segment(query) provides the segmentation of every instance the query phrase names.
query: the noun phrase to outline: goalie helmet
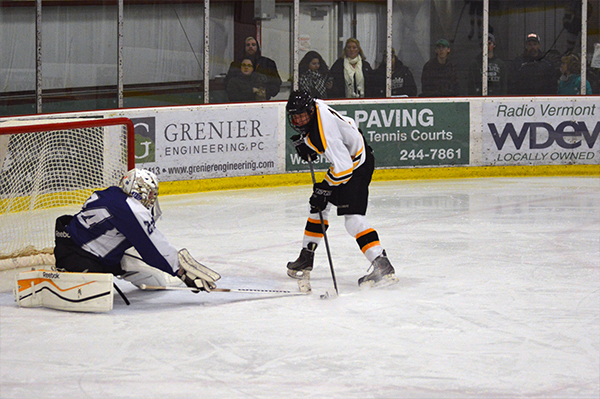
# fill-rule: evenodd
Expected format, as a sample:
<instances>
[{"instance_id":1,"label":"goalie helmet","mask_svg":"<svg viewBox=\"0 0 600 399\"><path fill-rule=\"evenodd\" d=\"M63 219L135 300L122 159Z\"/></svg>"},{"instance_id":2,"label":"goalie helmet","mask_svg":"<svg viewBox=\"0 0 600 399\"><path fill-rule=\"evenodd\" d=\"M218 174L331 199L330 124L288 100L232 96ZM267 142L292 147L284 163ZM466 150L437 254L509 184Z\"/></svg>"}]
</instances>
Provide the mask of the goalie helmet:
<instances>
[{"instance_id":1,"label":"goalie helmet","mask_svg":"<svg viewBox=\"0 0 600 399\"><path fill-rule=\"evenodd\" d=\"M123 176L118 186L128 195L138 200L148 209L152 209L157 199L158 193L158 180L155 174L149 171L135 168L129 171Z\"/></svg>"},{"instance_id":2,"label":"goalie helmet","mask_svg":"<svg viewBox=\"0 0 600 399\"><path fill-rule=\"evenodd\" d=\"M290 126L300 133L309 133L314 116L315 101L306 90L298 90L291 93L286 106L287 115ZM307 114L303 117L300 116L305 113Z\"/></svg>"}]
</instances>

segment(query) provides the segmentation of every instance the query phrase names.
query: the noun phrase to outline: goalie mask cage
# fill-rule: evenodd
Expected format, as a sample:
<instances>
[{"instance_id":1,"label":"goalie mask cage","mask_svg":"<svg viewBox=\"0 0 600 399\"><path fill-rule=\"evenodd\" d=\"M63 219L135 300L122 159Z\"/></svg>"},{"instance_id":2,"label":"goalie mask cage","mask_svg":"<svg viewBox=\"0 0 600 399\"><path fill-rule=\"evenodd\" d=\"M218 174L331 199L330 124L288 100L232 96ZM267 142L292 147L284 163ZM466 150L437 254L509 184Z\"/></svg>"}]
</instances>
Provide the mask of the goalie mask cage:
<instances>
[{"instance_id":1,"label":"goalie mask cage","mask_svg":"<svg viewBox=\"0 0 600 399\"><path fill-rule=\"evenodd\" d=\"M134 126L129 118L77 119L35 119L0 122L0 270L43 264L53 264L54 229L56 219L59 215L76 213L93 191L117 184L126 171L135 167Z\"/></svg>"}]
</instances>

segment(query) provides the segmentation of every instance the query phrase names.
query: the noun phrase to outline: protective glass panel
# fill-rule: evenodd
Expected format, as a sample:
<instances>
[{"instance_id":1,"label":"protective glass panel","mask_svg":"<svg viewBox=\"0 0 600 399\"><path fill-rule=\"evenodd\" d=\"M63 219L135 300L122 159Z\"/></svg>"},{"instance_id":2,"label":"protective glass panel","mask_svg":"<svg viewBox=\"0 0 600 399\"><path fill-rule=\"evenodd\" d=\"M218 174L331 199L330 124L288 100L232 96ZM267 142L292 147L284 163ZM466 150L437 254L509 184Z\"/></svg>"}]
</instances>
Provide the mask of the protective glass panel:
<instances>
[{"instance_id":1,"label":"protective glass panel","mask_svg":"<svg viewBox=\"0 0 600 399\"><path fill-rule=\"evenodd\" d=\"M203 103L204 49L204 3L170 3L134 4L126 5L124 9L124 106L129 107L192 104Z\"/></svg>"},{"instance_id":2,"label":"protective glass panel","mask_svg":"<svg viewBox=\"0 0 600 399\"><path fill-rule=\"evenodd\" d=\"M292 8L289 3L276 4L274 0L263 0L252 3L238 2L234 3L233 37L233 51L226 51L230 62L222 83L225 94L222 101L237 102L247 102L285 99L289 91L291 71L290 63L291 33L290 16Z\"/></svg>"},{"instance_id":3,"label":"protective glass panel","mask_svg":"<svg viewBox=\"0 0 600 399\"><path fill-rule=\"evenodd\" d=\"M35 33L36 11L35 5L16 7L0 7L0 54L3 54L0 58L0 115L4 116L11 115L32 114L36 113L35 89L36 85L36 38Z\"/></svg>"},{"instance_id":4,"label":"protective glass panel","mask_svg":"<svg viewBox=\"0 0 600 399\"><path fill-rule=\"evenodd\" d=\"M234 57L234 12L236 9L235 3L211 3L210 8L210 72L209 101L213 103L229 102L225 85L225 78Z\"/></svg>"},{"instance_id":5,"label":"protective glass panel","mask_svg":"<svg viewBox=\"0 0 600 399\"><path fill-rule=\"evenodd\" d=\"M95 5L91 6L68 4L55 6L42 6L42 71L43 81L42 106L43 112L57 112L113 108L117 108L117 27L118 13L116 5Z\"/></svg>"}]
</instances>

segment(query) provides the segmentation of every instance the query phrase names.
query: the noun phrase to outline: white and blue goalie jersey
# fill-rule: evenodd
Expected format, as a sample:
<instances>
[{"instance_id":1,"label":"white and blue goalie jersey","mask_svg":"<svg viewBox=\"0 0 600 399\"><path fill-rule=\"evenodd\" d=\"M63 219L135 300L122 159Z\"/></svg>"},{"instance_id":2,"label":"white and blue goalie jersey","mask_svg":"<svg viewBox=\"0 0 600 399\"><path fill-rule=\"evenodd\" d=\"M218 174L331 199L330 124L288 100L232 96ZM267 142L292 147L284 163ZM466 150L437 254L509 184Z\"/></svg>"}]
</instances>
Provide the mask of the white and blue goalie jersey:
<instances>
[{"instance_id":1,"label":"white and blue goalie jersey","mask_svg":"<svg viewBox=\"0 0 600 399\"><path fill-rule=\"evenodd\" d=\"M102 262L108 266L120 265L120 261L126 250L133 246L141 256L146 263L172 275L176 274L178 267L178 260L177 251L156 227L151 212L137 200L130 197L118 187L114 186L103 190L94 192L66 228L71 237L72 241L88 252L100 258Z\"/></svg>"}]
</instances>

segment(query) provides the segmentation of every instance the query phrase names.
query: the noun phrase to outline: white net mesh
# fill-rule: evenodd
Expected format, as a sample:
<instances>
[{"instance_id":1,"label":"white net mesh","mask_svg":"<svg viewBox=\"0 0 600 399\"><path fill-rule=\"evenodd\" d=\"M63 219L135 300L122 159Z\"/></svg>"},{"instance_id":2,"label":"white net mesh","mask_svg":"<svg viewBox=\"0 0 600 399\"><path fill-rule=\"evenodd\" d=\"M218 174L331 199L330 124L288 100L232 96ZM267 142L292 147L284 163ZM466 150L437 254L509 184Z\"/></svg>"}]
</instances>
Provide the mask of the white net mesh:
<instances>
[{"instance_id":1,"label":"white net mesh","mask_svg":"<svg viewBox=\"0 0 600 399\"><path fill-rule=\"evenodd\" d=\"M78 123L47 124L47 130L29 133L27 124L18 127L19 133L2 134L2 124L0 131L0 259L12 258L52 252L54 241L54 226L56 218L61 215L75 213L94 190L117 184L127 169L127 126L123 124L112 126L97 126L93 120ZM41 121L31 121L39 126Z\"/></svg>"}]
</instances>

